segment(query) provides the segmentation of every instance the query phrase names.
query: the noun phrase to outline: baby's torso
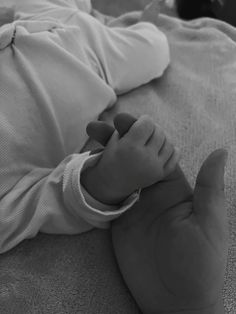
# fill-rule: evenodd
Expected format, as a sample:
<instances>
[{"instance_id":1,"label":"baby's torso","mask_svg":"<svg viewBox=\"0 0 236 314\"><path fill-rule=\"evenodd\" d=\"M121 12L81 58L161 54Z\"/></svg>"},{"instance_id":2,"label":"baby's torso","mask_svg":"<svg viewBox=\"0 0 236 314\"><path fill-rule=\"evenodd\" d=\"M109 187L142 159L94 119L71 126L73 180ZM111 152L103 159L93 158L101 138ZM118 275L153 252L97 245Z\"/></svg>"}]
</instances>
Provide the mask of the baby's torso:
<instances>
[{"instance_id":1,"label":"baby's torso","mask_svg":"<svg viewBox=\"0 0 236 314\"><path fill-rule=\"evenodd\" d=\"M38 20L34 19L23 20L19 19L11 23L3 25L0 29L0 162L0 176L9 171L16 172L20 176L35 167L53 168L68 155L80 151L87 139L86 130L87 123L96 118L102 111L115 102L116 98L114 92L97 73L92 54L79 38L81 38L80 29L74 25L67 25L53 18L44 17ZM72 9L71 14L75 14Z\"/></svg>"}]
</instances>

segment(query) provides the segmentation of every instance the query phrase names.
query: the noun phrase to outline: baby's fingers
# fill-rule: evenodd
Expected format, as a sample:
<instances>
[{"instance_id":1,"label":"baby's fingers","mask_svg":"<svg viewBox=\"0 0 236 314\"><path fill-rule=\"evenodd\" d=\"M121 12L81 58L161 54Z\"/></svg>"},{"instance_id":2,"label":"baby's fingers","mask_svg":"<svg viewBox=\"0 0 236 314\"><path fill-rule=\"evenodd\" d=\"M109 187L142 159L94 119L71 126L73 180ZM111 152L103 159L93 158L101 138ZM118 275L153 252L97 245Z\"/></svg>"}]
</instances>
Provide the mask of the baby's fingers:
<instances>
[{"instance_id":1,"label":"baby's fingers","mask_svg":"<svg viewBox=\"0 0 236 314\"><path fill-rule=\"evenodd\" d=\"M173 153L167 161L165 165L164 166L164 170L165 176L167 176L175 170L176 166L178 163L180 159L181 155L180 156L180 151L177 149L175 149Z\"/></svg>"},{"instance_id":2,"label":"baby's fingers","mask_svg":"<svg viewBox=\"0 0 236 314\"><path fill-rule=\"evenodd\" d=\"M152 136L155 131L155 125L151 118L149 116L143 115L133 124L129 130L124 136L124 137L134 143L141 145L145 145L146 143Z\"/></svg>"},{"instance_id":3,"label":"baby's fingers","mask_svg":"<svg viewBox=\"0 0 236 314\"><path fill-rule=\"evenodd\" d=\"M170 158L174 152L174 147L172 143L170 143L168 139L166 139L160 150L158 154L158 158L160 162L164 165L166 164L166 163Z\"/></svg>"},{"instance_id":4,"label":"baby's fingers","mask_svg":"<svg viewBox=\"0 0 236 314\"><path fill-rule=\"evenodd\" d=\"M155 127L155 132L153 134L146 143L146 147L147 146L151 148L157 153L159 153L159 152L165 143L166 142L166 138L165 134L160 127L156 124Z\"/></svg>"}]
</instances>

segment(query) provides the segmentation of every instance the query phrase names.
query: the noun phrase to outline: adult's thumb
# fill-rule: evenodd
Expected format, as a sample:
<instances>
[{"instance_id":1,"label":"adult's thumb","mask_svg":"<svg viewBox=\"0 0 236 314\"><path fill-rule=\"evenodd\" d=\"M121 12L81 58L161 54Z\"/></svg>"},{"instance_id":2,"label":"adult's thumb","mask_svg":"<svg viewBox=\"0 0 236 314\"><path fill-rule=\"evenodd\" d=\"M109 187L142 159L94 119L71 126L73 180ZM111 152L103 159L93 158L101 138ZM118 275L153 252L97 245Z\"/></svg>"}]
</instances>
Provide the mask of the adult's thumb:
<instances>
[{"instance_id":1,"label":"adult's thumb","mask_svg":"<svg viewBox=\"0 0 236 314\"><path fill-rule=\"evenodd\" d=\"M219 190L223 190L224 188L224 177L225 167L227 160L228 154L226 150L222 149L218 149L211 153L204 162L201 168L197 177L196 184L196 188L202 188L211 189L215 191L216 192Z\"/></svg>"},{"instance_id":2,"label":"adult's thumb","mask_svg":"<svg viewBox=\"0 0 236 314\"><path fill-rule=\"evenodd\" d=\"M227 160L228 154L226 150L222 149L219 149L212 152L204 162L201 168L197 177L196 184L194 191L193 206L193 210L200 220L204 226L205 223L207 229L212 226L214 230L214 224L218 221L220 224L225 222L227 217L225 202L224 185L224 179L225 167Z\"/></svg>"}]
</instances>

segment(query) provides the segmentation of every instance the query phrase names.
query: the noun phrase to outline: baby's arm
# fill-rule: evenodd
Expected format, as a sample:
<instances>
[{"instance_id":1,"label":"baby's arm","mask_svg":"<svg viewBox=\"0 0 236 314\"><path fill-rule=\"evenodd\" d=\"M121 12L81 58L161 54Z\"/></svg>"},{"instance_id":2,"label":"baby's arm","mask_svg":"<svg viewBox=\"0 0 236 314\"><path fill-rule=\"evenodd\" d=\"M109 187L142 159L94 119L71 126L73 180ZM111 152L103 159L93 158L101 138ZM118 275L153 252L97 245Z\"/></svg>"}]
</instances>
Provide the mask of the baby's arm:
<instances>
[{"instance_id":1,"label":"baby's arm","mask_svg":"<svg viewBox=\"0 0 236 314\"><path fill-rule=\"evenodd\" d=\"M97 67L100 76L114 89L117 94L121 94L142 85L147 83L153 79L161 76L168 65L170 59L169 52L169 48L166 36L155 26L150 23L141 22L126 28L118 27L111 28L101 23L91 16L78 11L78 23L83 41L91 52Z\"/></svg>"},{"instance_id":2,"label":"baby's arm","mask_svg":"<svg viewBox=\"0 0 236 314\"><path fill-rule=\"evenodd\" d=\"M84 186L93 197L104 203L111 204L117 204L122 201L138 189L147 187L161 180L168 175L174 170L179 158L179 154L175 151L173 146L167 139L165 135L158 125L154 124L148 116L143 116L134 123L126 134L120 138L118 132L114 132L103 153L101 158L95 166L90 168L83 172L81 181Z\"/></svg>"},{"instance_id":3,"label":"baby's arm","mask_svg":"<svg viewBox=\"0 0 236 314\"><path fill-rule=\"evenodd\" d=\"M58 234L77 234L88 231L94 227L105 228L109 228L109 222L117 217L125 211L136 201L135 196L130 198L124 203L119 206L108 206L99 202L86 193L80 183L80 176L81 170L86 168L86 164L92 165L98 159L98 155L90 156L89 152L79 154L74 154L67 157L55 168L43 167L35 167L30 164L20 162L13 165L11 164L11 157L6 165L1 164L0 169L0 175L2 179L0 186L0 253L6 252L18 244L25 239L34 237L39 231L47 233Z\"/></svg>"}]
</instances>

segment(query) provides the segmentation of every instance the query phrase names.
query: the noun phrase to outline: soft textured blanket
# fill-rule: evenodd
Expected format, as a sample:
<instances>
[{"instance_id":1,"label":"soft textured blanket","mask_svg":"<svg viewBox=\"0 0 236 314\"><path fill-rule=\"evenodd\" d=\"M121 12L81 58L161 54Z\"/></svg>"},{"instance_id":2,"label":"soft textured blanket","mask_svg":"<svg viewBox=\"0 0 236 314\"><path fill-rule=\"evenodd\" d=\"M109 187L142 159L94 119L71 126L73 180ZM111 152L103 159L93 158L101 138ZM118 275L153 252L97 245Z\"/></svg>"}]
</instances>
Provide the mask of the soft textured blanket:
<instances>
[{"instance_id":1,"label":"soft textured blanket","mask_svg":"<svg viewBox=\"0 0 236 314\"><path fill-rule=\"evenodd\" d=\"M110 121L116 112L124 111L132 113L137 116L144 113L150 114L166 131L182 152L181 164L189 180L193 184L199 168L204 158L215 148L224 147L230 151L226 174L226 190L228 205L228 213L230 224L230 244L228 260L228 265L223 293L226 312L232 314L236 314L236 157L236 29L222 22L206 19L202 19L189 23L181 22L177 19L162 15L159 24L169 38L172 62L164 77L119 98L119 102L114 110L103 114L102 117ZM140 313L138 309L121 278L113 253L109 231L96 230L79 236L52 236L40 234L34 239L25 241L17 247L9 252L0 256L0 313L25 314L29 313L62 314L68 313L97 314L123 313L128 314Z\"/></svg>"}]
</instances>

